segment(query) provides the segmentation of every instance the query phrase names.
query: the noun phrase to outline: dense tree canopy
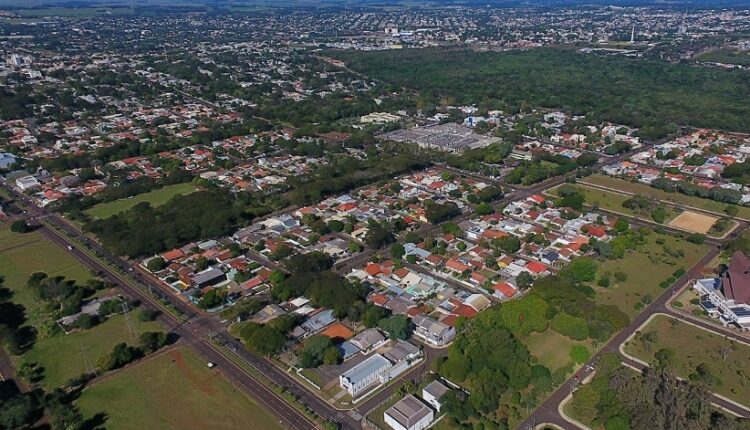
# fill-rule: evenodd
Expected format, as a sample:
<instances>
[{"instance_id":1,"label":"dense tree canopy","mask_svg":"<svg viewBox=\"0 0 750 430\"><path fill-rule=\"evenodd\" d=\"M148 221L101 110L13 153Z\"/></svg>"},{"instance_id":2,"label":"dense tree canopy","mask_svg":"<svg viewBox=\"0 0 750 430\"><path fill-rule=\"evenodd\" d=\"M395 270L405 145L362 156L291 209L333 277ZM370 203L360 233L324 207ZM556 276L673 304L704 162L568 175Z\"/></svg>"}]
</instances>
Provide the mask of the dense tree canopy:
<instances>
[{"instance_id":1,"label":"dense tree canopy","mask_svg":"<svg viewBox=\"0 0 750 430\"><path fill-rule=\"evenodd\" d=\"M103 220L95 220L85 225L86 229L96 234L107 247L122 255L133 256L157 253L194 240L230 235L243 218L244 205L226 192L208 191L201 191L192 194L176 197L155 209L145 202L137 204L129 210Z\"/></svg>"},{"instance_id":2,"label":"dense tree canopy","mask_svg":"<svg viewBox=\"0 0 750 430\"><path fill-rule=\"evenodd\" d=\"M544 49L498 53L453 49L449 53L439 49L416 49L366 52L338 52L334 54L356 70L397 85L419 90L422 97L437 105L448 97L453 97L459 103L499 108L517 108L525 105L564 109L577 114L592 114L612 122L641 127L641 134L649 138L657 138L674 129L675 124L743 131L749 131L750 106L746 102L750 97L750 82L746 72L695 67L616 57L603 57L566 50Z\"/></svg>"}]
</instances>

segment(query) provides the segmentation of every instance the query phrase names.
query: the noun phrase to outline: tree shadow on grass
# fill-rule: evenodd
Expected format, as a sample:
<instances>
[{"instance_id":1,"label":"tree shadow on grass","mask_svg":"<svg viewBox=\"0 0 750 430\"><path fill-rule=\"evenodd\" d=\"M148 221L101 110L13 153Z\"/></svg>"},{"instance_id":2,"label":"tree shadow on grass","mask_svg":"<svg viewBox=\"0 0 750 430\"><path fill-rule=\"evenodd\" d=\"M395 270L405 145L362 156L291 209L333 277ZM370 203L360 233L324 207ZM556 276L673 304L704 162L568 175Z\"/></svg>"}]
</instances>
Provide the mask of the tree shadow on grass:
<instances>
[{"instance_id":1,"label":"tree shadow on grass","mask_svg":"<svg viewBox=\"0 0 750 430\"><path fill-rule=\"evenodd\" d=\"M86 420L79 428L81 430L104 430L106 422L109 418L108 414L104 412L99 412L92 417Z\"/></svg>"}]
</instances>

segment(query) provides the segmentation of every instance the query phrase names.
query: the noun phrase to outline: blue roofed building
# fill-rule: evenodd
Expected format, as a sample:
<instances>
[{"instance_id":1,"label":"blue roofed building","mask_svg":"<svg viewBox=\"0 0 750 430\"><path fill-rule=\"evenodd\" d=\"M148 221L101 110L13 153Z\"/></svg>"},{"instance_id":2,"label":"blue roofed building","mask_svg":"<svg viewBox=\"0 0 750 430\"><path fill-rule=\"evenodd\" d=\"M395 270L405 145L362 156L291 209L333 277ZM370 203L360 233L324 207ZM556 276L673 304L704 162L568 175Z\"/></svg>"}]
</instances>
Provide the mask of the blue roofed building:
<instances>
[{"instance_id":1,"label":"blue roofed building","mask_svg":"<svg viewBox=\"0 0 750 430\"><path fill-rule=\"evenodd\" d=\"M711 317L718 318L725 326L734 325L745 331L750 330L750 260L742 252L737 251L732 256L727 270L718 277L701 279L694 281L693 288L700 297L700 305Z\"/></svg>"},{"instance_id":2,"label":"blue roofed building","mask_svg":"<svg viewBox=\"0 0 750 430\"><path fill-rule=\"evenodd\" d=\"M0 169L7 169L16 162L17 158L13 155L9 153L1 152L0 153Z\"/></svg>"},{"instance_id":3,"label":"blue roofed building","mask_svg":"<svg viewBox=\"0 0 750 430\"><path fill-rule=\"evenodd\" d=\"M344 361L354 356L360 352L360 349L355 345L349 341L343 341L339 346L339 350Z\"/></svg>"}]
</instances>

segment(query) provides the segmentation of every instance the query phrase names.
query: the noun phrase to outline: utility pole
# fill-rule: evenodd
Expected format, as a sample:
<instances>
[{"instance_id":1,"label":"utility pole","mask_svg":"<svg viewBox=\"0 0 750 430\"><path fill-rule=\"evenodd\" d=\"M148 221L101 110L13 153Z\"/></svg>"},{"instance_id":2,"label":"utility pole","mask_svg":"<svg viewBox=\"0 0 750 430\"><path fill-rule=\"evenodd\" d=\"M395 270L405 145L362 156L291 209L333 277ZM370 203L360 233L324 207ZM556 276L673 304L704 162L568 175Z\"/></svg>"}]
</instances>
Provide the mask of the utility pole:
<instances>
[{"instance_id":1,"label":"utility pole","mask_svg":"<svg viewBox=\"0 0 750 430\"><path fill-rule=\"evenodd\" d=\"M124 314L129 333L130 337L131 337L131 341L136 342L137 338L137 336L135 328L129 316L129 311L127 303L123 301L122 303L122 307Z\"/></svg>"},{"instance_id":2,"label":"utility pole","mask_svg":"<svg viewBox=\"0 0 750 430\"><path fill-rule=\"evenodd\" d=\"M88 359L86 352L86 350L83 344L80 345L81 354L83 358L84 366L87 372L92 374L97 377L96 370L96 369L91 363Z\"/></svg>"}]
</instances>

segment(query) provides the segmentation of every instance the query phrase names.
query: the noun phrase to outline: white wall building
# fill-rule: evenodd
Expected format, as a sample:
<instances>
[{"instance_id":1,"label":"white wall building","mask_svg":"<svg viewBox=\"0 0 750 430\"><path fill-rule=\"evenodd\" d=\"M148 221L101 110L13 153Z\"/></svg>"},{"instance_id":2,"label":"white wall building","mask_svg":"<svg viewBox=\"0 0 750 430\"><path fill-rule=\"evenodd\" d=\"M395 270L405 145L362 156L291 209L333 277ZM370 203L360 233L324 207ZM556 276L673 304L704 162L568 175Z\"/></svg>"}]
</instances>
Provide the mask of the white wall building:
<instances>
[{"instance_id":1,"label":"white wall building","mask_svg":"<svg viewBox=\"0 0 750 430\"><path fill-rule=\"evenodd\" d=\"M434 409L439 412L442 406L441 399L450 389L440 382L436 380L427 385L422 391L422 398Z\"/></svg>"},{"instance_id":2,"label":"white wall building","mask_svg":"<svg viewBox=\"0 0 750 430\"><path fill-rule=\"evenodd\" d=\"M381 355L377 353L375 353L359 364L340 375L339 378L340 386L345 389L353 398L356 397L373 385L380 382L381 376L386 374L392 366L391 362Z\"/></svg>"},{"instance_id":3,"label":"white wall building","mask_svg":"<svg viewBox=\"0 0 750 430\"><path fill-rule=\"evenodd\" d=\"M409 394L384 412L384 419L387 425L396 430L422 430L427 428L432 422L434 418L434 413L432 409L413 395Z\"/></svg>"}]
</instances>

